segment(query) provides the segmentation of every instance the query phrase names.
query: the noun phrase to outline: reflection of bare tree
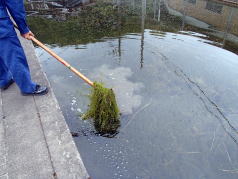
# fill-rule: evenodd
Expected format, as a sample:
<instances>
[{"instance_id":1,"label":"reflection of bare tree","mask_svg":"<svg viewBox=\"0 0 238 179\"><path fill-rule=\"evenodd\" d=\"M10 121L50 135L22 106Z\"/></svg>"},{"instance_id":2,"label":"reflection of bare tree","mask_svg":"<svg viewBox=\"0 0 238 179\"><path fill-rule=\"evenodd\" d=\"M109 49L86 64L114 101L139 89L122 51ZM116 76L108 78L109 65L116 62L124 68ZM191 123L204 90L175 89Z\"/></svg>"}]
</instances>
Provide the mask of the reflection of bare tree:
<instances>
[{"instance_id":1,"label":"reflection of bare tree","mask_svg":"<svg viewBox=\"0 0 238 179\"><path fill-rule=\"evenodd\" d=\"M229 31L230 32L232 28L232 21L234 14L235 9L233 7L229 7L229 10L230 8L228 19L227 17L226 29L224 33L223 42L223 47L224 49L225 45Z\"/></svg>"},{"instance_id":2,"label":"reflection of bare tree","mask_svg":"<svg viewBox=\"0 0 238 179\"><path fill-rule=\"evenodd\" d=\"M146 0L142 0L142 9L141 24L141 31L142 35L141 36L141 56L140 60L141 68L143 68L144 58L144 33L145 25L146 9Z\"/></svg>"}]
</instances>

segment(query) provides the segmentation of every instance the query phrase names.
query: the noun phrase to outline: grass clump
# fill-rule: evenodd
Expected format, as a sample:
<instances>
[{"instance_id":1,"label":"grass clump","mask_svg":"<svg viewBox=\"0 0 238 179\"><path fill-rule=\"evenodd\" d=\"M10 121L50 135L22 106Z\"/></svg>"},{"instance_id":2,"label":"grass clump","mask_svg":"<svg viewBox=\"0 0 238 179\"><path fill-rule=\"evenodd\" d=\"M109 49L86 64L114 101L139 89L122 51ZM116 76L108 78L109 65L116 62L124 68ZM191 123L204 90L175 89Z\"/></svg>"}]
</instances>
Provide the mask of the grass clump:
<instances>
[{"instance_id":1,"label":"grass clump","mask_svg":"<svg viewBox=\"0 0 238 179\"><path fill-rule=\"evenodd\" d=\"M95 130L101 134L112 134L116 133L118 128L120 127L119 112L119 111L116 100L115 95L112 89L105 88L103 84L96 82L94 82L94 87L93 87L91 92L90 99L91 103L90 103L88 111L84 114L83 119L88 119L92 118L94 121Z\"/></svg>"}]
</instances>

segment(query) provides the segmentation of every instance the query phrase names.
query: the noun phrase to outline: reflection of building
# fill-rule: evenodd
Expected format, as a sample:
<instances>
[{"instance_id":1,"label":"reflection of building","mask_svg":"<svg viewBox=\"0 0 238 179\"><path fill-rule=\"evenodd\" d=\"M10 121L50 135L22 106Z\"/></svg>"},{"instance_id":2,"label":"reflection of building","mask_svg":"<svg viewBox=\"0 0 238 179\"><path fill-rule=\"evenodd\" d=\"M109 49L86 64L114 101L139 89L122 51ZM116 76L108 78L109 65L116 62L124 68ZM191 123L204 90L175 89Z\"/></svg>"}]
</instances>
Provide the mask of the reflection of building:
<instances>
[{"instance_id":1,"label":"reflection of building","mask_svg":"<svg viewBox=\"0 0 238 179\"><path fill-rule=\"evenodd\" d=\"M74 7L82 4L86 4L90 3L90 0L26 0L29 2L37 3L41 3L45 5L46 4L51 7L61 7L62 5L68 7Z\"/></svg>"},{"instance_id":2,"label":"reflection of building","mask_svg":"<svg viewBox=\"0 0 238 179\"><path fill-rule=\"evenodd\" d=\"M209 24L215 27L219 30L226 31L227 29L227 25L230 25L229 29L231 30L231 33L238 35L238 8L234 6L230 6L223 4L217 0L218 1L204 0L167 0L168 6L173 9L180 12L186 14L184 15L190 16ZM235 2L237 0L231 0Z\"/></svg>"}]
</instances>

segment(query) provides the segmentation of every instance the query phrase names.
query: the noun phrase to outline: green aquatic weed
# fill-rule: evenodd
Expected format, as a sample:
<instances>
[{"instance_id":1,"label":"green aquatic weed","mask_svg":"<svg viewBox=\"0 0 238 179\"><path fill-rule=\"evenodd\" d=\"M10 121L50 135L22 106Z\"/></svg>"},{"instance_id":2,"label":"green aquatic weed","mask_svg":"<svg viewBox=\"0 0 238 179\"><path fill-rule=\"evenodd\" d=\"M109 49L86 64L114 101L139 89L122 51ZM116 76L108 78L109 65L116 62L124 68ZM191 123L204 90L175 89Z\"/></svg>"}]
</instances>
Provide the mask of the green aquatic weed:
<instances>
[{"instance_id":1,"label":"green aquatic weed","mask_svg":"<svg viewBox=\"0 0 238 179\"><path fill-rule=\"evenodd\" d=\"M94 82L94 85L91 91L89 108L87 112L83 115L83 119L88 119L92 118L94 120L94 124L96 131L102 134L112 134L117 132L118 127L120 127L119 112L119 111L116 100L115 95L112 89L105 88L103 84L102 83Z\"/></svg>"}]
</instances>

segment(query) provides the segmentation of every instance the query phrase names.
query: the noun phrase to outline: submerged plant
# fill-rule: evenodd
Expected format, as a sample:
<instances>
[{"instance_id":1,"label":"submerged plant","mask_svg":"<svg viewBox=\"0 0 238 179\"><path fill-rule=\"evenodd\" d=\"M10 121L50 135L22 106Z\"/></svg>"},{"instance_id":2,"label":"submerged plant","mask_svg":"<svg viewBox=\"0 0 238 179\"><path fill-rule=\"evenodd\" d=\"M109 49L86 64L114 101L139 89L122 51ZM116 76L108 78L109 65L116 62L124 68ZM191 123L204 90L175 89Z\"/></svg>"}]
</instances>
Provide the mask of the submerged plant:
<instances>
[{"instance_id":1,"label":"submerged plant","mask_svg":"<svg viewBox=\"0 0 238 179\"><path fill-rule=\"evenodd\" d=\"M105 88L103 84L102 83L94 82L94 85L91 92L90 99L91 103L90 103L88 111L83 116L83 120L92 118L94 121L95 130L101 134L113 134L117 132L117 130L120 126L119 114L119 110L116 101L115 95L112 89Z\"/></svg>"}]
</instances>

